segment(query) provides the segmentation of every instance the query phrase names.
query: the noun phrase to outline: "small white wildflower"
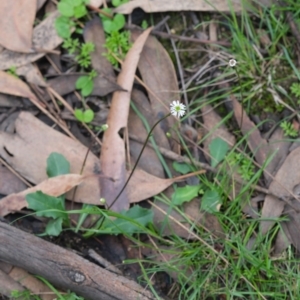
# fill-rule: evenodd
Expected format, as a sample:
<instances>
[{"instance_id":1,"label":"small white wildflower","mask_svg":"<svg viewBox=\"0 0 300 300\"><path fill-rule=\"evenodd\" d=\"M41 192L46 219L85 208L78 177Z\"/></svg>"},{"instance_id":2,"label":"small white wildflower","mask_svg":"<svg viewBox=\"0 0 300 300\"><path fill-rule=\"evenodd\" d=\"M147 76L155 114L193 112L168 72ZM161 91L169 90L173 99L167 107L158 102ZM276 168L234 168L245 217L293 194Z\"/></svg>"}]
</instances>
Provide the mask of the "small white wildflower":
<instances>
[{"instance_id":1,"label":"small white wildflower","mask_svg":"<svg viewBox=\"0 0 300 300\"><path fill-rule=\"evenodd\" d=\"M234 59L230 59L229 61L229 65L230 67L234 67L237 63L238 62Z\"/></svg>"},{"instance_id":2,"label":"small white wildflower","mask_svg":"<svg viewBox=\"0 0 300 300\"><path fill-rule=\"evenodd\" d=\"M175 100L170 104L170 108L171 114L178 117L182 117L185 113L185 109L186 109L185 105L184 105L177 100L176 102Z\"/></svg>"}]
</instances>

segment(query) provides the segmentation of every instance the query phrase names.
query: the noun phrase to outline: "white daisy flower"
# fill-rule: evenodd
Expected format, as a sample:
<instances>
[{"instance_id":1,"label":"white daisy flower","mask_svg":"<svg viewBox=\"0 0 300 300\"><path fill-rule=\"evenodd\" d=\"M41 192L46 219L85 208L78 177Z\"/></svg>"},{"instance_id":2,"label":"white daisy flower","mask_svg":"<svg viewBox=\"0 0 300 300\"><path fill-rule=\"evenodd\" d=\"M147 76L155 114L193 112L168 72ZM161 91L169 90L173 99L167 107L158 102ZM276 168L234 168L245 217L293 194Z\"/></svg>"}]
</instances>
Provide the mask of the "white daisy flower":
<instances>
[{"instance_id":1,"label":"white daisy flower","mask_svg":"<svg viewBox=\"0 0 300 300\"><path fill-rule=\"evenodd\" d=\"M170 105L170 110L172 115L177 116L178 118L182 117L185 113L186 108L185 105L184 105L177 100L177 101L174 100Z\"/></svg>"},{"instance_id":2,"label":"white daisy flower","mask_svg":"<svg viewBox=\"0 0 300 300\"><path fill-rule=\"evenodd\" d=\"M230 59L229 61L229 65L230 67L234 67L237 63L238 62L234 59Z\"/></svg>"}]
</instances>

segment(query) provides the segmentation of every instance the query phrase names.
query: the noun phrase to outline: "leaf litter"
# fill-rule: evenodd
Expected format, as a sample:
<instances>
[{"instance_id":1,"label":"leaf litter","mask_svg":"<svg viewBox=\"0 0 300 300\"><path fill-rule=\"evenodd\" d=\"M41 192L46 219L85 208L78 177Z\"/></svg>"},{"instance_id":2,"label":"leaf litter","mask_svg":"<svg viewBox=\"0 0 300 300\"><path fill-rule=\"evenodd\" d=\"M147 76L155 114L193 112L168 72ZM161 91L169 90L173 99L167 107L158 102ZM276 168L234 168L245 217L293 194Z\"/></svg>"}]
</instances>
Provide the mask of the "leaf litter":
<instances>
[{"instance_id":1,"label":"leaf litter","mask_svg":"<svg viewBox=\"0 0 300 300\"><path fill-rule=\"evenodd\" d=\"M20 211L26 206L25 195L31 192L40 190L50 195L57 196L65 193L77 186L76 192L67 193L67 198L79 203L100 205L99 198L104 197L109 207L130 174L127 164L135 162L142 146L134 140L145 140L148 132L142 128L143 123L130 107L131 98L151 127L156 121L169 112L170 101L180 99L176 73L173 62L163 46L155 37L149 36L151 29L146 30L141 36L136 30L130 31L134 44L122 65L121 72L116 82L115 71L102 55L106 50L103 46L105 39L103 29L99 18L95 17L85 25L83 34L85 42L94 42L96 50L91 56L92 65L99 75L94 79L95 88L92 95L102 96L114 93L107 119L108 129L104 134L100 158L89 152L82 175L81 170L83 161L88 149L75 139L67 128L60 124L69 137L48 126L35 117L37 110L32 113L21 112L10 126L14 130L9 132L2 128L0 135L0 156L20 174L36 186L27 188L17 180L9 186L0 185L0 191L8 195L0 201L0 216ZM249 206L242 208L245 213L255 218L260 214L263 219L274 219L283 215L288 217L277 236L274 252L278 256L291 243L300 251L298 234L300 227L298 194L296 188L300 181L300 176L295 161L299 160L300 151L295 142L291 152L290 143L284 139L283 130L277 129L270 139L264 139L254 123L234 96L229 96L234 117L258 166L264 165L267 159L272 155L272 160L263 170L265 182L269 193L263 201L261 197L251 199ZM28 98L45 113L45 104L41 102L30 88L34 86L52 87L60 96L74 93L75 83L80 75L57 73L55 78L45 81L33 63L55 49L62 41L54 29L54 21L58 14L54 12L33 29L32 26L37 7L33 0L28 17L30 26L24 27L24 32L19 31L20 23L10 27L12 33L4 32L0 36L0 42L6 49L0 53L0 69L5 70L14 65L18 75L24 75L30 86L6 73L0 71L0 93ZM182 210L185 216L179 213L176 207L157 200L150 202L153 207L154 223L162 236L177 235L188 240L196 238L192 228L199 226L216 238L224 239L226 234L215 215L201 210L203 202L198 194L191 201L183 200ZM148 146L125 191L111 209L117 211L129 208L129 204L148 199L164 191L169 197L174 191L172 184L183 181L187 177L204 172L193 172L184 177L176 176L172 168L172 178L167 178L154 149ZM207 104L201 106L204 131L209 136L203 140L203 151L208 163L215 157L216 162L211 162L213 168L217 168L229 149L236 146L235 137L224 124L221 124L222 119L211 105ZM128 13L138 6L147 12L189 10L212 10L206 3L167 1L162 2L153 1L135 0L120 6L115 11ZM181 151L176 132L180 125L175 118L169 117L158 125L153 134L154 139L158 146L179 155ZM47 157L53 152L62 153L71 164L71 174L48 179L45 171ZM136 68L147 91L141 91L133 87ZM274 221L260 221L260 230L262 234L267 234L274 224ZM22 13L21 5L9 5L10 13L3 16L2 22L15 13ZM160 256L159 260L170 261L178 259L181 253L163 257L158 250L155 256ZM1 39L7 41L7 34L16 34L14 41L19 45L2 44ZM215 6L219 11L228 10L227 2L217 1ZM229 145L226 151L221 147L217 139L221 139ZM91 5L99 8L103 1L92 0ZM239 1L234 1L233 6L234 11L240 11ZM12 175L4 170L0 175L7 179ZM43 100L50 100L52 95L45 93ZM172 278L178 279L175 272L169 271ZM193 222L188 225L183 225L187 218ZM3 106L8 104L10 98L5 98ZM38 1L39 9L46 1ZM261 213L257 203L263 202ZM130 140L129 144L125 143L128 134ZM165 137L170 131L172 139ZM167 161L168 166L173 167L171 161ZM191 268L185 275L191 276ZM131 159L126 160L126 155L131 155ZM50 114L52 121L58 120ZM6 0L0 5L8 5ZM33 52L37 52L25 54L19 52ZM130 139L131 134L136 138Z\"/></svg>"}]
</instances>

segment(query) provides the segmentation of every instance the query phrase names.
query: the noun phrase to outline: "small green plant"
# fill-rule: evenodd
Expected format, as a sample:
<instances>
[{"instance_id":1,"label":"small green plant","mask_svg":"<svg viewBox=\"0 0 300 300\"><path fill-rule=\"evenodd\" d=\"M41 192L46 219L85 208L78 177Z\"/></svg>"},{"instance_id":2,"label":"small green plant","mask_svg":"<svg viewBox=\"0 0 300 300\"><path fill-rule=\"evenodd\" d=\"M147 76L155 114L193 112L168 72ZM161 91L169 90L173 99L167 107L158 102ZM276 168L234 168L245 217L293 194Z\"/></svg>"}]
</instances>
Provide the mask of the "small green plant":
<instances>
[{"instance_id":1,"label":"small green plant","mask_svg":"<svg viewBox=\"0 0 300 300\"><path fill-rule=\"evenodd\" d=\"M81 109L75 109L74 114L77 120L84 123L90 123L94 118L94 112L90 109L88 109L84 111Z\"/></svg>"},{"instance_id":2,"label":"small green plant","mask_svg":"<svg viewBox=\"0 0 300 300\"><path fill-rule=\"evenodd\" d=\"M86 5L90 2L86 0L62 0L58 3L57 8L61 15L57 18L55 23L55 27L59 36L65 39L70 38L71 35L73 30L76 26L76 19L82 18L83 17L87 15Z\"/></svg>"},{"instance_id":3,"label":"small green plant","mask_svg":"<svg viewBox=\"0 0 300 300\"><path fill-rule=\"evenodd\" d=\"M293 83L290 88L290 89L292 93L293 94L297 97L300 98L300 83Z\"/></svg>"},{"instance_id":4,"label":"small green plant","mask_svg":"<svg viewBox=\"0 0 300 300\"><path fill-rule=\"evenodd\" d=\"M227 161L231 167L237 167L237 172L241 175L242 179L246 180L247 181L251 179L255 173L255 168L251 160L247 158L241 153L232 152L228 154L227 159Z\"/></svg>"},{"instance_id":5,"label":"small green plant","mask_svg":"<svg viewBox=\"0 0 300 300\"><path fill-rule=\"evenodd\" d=\"M97 75L96 71L94 70L92 70L88 75L84 75L79 77L76 82L76 89L78 89L80 90L83 97L85 97L91 94L93 90L94 87L93 80Z\"/></svg>"},{"instance_id":6,"label":"small green plant","mask_svg":"<svg viewBox=\"0 0 300 300\"><path fill-rule=\"evenodd\" d=\"M16 74L16 69L18 69L14 66L13 66L9 68L6 72L13 76L17 78L19 77L17 73Z\"/></svg>"},{"instance_id":7,"label":"small green plant","mask_svg":"<svg viewBox=\"0 0 300 300\"><path fill-rule=\"evenodd\" d=\"M294 128L292 123L286 121L282 121L280 125L281 128L283 129L284 133L285 136L296 137L298 136L298 131Z\"/></svg>"},{"instance_id":8,"label":"small green plant","mask_svg":"<svg viewBox=\"0 0 300 300\"><path fill-rule=\"evenodd\" d=\"M64 196L56 197L51 196L47 195L40 191L39 191L25 195L28 203L28 207L36 212L37 216L47 217L53 219L48 222L46 227L45 234L54 236L58 236L62 230L62 225L70 227L70 222L69 217L65 210L65 200ZM47 160L47 174L49 178L60 175L68 174L70 170L70 165L68 161L61 154L57 153L51 153Z\"/></svg>"},{"instance_id":9,"label":"small green plant","mask_svg":"<svg viewBox=\"0 0 300 300\"><path fill-rule=\"evenodd\" d=\"M53 292L53 294L57 296L56 297L55 299L64 300L84 300L84 298L79 296L78 296L73 292L68 291L68 292L63 294L56 289L55 287L42 277L40 276L36 276L36 277L49 287ZM42 298L37 295L31 293L30 290L18 291L17 290L11 292L11 297L15 299L19 298L23 300L42 300L40 299Z\"/></svg>"},{"instance_id":10,"label":"small green plant","mask_svg":"<svg viewBox=\"0 0 300 300\"><path fill-rule=\"evenodd\" d=\"M130 32L128 31L120 32L116 31L112 31L111 34L107 36L105 46L109 52L105 54L106 57L113 66L117 67L119 62L116 58L116 57L121 60L123 60L124 59L126 54L129 50L131 46L131 43L129 42L130 36Z\"/></svg>"},{"instance_id":11,"label":"small green plant","mask_svg":"<svg viewBox=\"0 0 300 300\"><path fill-rule=\"evenodd\" d=\"M11 296L12 298L17 300L19 298L23 300L41 300L41 298L37 295L32 294L30 291L31 290L18 291L16 290L11 292Z\"/></svg>"},{"instance_id":12,"label":"small green plant","mask_svg":"<svg viewBox=\"0 0 300 300\"><path fill-rule=\"evenodd\" d=\"M81 33L81 28L76 28L76 20L87 15L86 5L90 1L84 0L61 0L57 6L61 16L56 19L55 25L58 35L64 39L63 48L67 49L70 54L74 54L76 61L83 71L89 71L91 67L91 54L95 49L95 45L92 43L80 43L78 38L72 39L71 36L73 29ZM80 90L83 97L85 97L91 94L94 87L93 80L97 75L96 71L92 70L87 76L80 76L76 82L76 89ZM79 109L75 110L75 116L80 122L89 123L94 119L94 112L90 109L86 109L84 100L83 99L84 110Z\"/></svg>"},{"instance_id":13,"label":"small green plant","mask_svg":"<svg viewBox=\"0 0 300 300\"><path fill-rule=\"evenodd\" d=\"M102 20L104 30L106 34L106 41L105 46L108 51L105 55L110 62L111 62L113 66L118 66L118 59L123 60L126 54L129 50L131 46L130 39L130 32L128 31L119 32L125 25L125 19L124 15L120 14L115 14L113 18L108 18L107 16L101 15L100 16ZM117 6L128 1L113 1L113 6ZM109 9L104 10L111 15L112 11Z\"/></svg>"}]
</instances>

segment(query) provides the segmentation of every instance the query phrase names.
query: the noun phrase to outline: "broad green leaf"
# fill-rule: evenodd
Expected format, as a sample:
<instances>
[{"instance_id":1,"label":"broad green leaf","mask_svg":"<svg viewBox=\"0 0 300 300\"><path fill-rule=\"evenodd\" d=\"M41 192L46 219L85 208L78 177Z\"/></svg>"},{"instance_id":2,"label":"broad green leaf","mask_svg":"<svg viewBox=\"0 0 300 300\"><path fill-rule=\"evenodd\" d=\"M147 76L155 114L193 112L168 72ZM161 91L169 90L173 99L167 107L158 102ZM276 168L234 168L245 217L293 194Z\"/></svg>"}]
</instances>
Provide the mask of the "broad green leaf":
<instances>
[{"instance_id":1,"label":"broad green leaf","mask_svg":"<svg viewBox=\"0 0 300 300\"><path fill-rule=\"evenodd\" d=\"M116 31L118 31L124 27L126 22L125 17L124 15L120 14L116 14L113 19L113 29L111 30Z\"/></svg>"},{"instance_id":2,"label":"broad green leaf","mask_svg":"<svg viewBox=\"0 0 300 300\"><path fill-rule=\"evenodd\" d=\"M74 7L79 6L84 3L83 2L82 0L81 0L71 0Z\"/></svg>"},{"instance_id":3,"label":"broad green leaf","mask_svg":"<svg viewBox=\"0 0 300 300\"><path fill-rule=\"evenodd\" d=\"M71 28L70 23L68 18L63 16L59 16L55 21L55 28L59 36L65 39L69 38L71 35Z\"/></svg>"},{"instance_id":4,"label":"broad green leaf","mask_svg":"<svg viewBox=\"0 0 300 300\"><path fill-rule=\"evenodd\" d=\"M112 32L113 26L113 21L111 19L107 18L108 19L104 19L102 23L103 23L103 27L105 32L110 34Z\"/></svg>"},{"instance_id":5,"label":"broad green leaf","mask_svg":"<svg viewBox=\"0 0 300 300\"><path fill-rule=\"evenodd\" d=\"M90 80L88 76L80 76L77 80L75 85L76 87L76 89L81 89L85 87L85 86Z\"/></svg>"},{"instance_id":6,"label":"broad green leaf","mask_svg":"<svg viewBox=\"0 0 300 300\"><path fill-rule=\"evenodd\" d=\"M65 2L59 2L57 6L58 10L61 14L61 15L66 17L70 17L74 16L74 13L73 6L72 6Z\"/></svg>"},{"instance_id":7,"label":"broad green leaf","mask_svg":"<svg viewBox=\"0 0 300 300\"><path fill-rule=\"evenodd\" d=\"M222 204L220 195L219 194L216 190L208 190L203 194L201 202L201 209L210 213L218 212L219 210L220 205Z\"/></svg>"},{"instance_id":8,"label":"broad green leaf","mask_svg":"<svg viewBox=\"0 0 300 300\"><path fill-rule=\"evenodd\" d=\"M47 195L40 191L38 191L34 193L27 194L25 198L28 203L28 207L31 209L36 211L36 216L41 216L53 218L68 218L67 214L65 212L64 203L63 199ZM55 210L57 211L53 211L53 209Z\"/></svg>"},{"instance_id":9,"label":"broad green leaf","mask_svg":"<svg viewBox=\"0 0 300 300\"><path fill-rule=\"evenodd\" d=\"M220 138L216 138L210 143L209 147L211 158L211 165L212 167L216 167L224 158L229 149L229 148L228 144L222 139Z\"/></svg>"},{"instance_id":10,"label":"broad green leaf","mask_svg":"<svg viewBox=\"0 0 300 300\"><path fill-rule=\"evenodd\" d=\"M94 84L93 85L93 80L88 76L82 76L78 78L75 85L76 87L76 89L80 89L82 94L82 96L86 97L86 96L90 95L93 90Z\"/></svg>"},{"instance_id":11,"label":"broad green leaf","mask_svg":"<svg viewBox=\"0 0 300 300\"><path fill-rule=\"evenodd\" d=\"M181 205L182 203L191 201L193 198L197 197L201 186L199 185L191 186L187 185L184 187L178 187L174 192L172 195L172 203L175 205Z\"/></svg>"},{"instance_id":12,"label":"broad green leaf","mask_svg":"<svg viewBox=\"0 0 300 300\"><path fill-rule=\"evenodd\" d=\"M81 92L82 96L86 97L87 96L91 94L93 90L94 86L93 80L89 79L89 80L85 86L81 89Z\"/></svg>"},{"instance_id":13,"label":"broad green leaf","mask_svg":"<svg viewBox=\"0 0 300 300\"><path fill-rule=\"evenodd\" d=\"M62 230L62 226L63 220L62 218L56 218L58 219L50 220L48 223L46 227L45 232L48 234L46 235L55 236L59 236Z\"/></svg>"},{"instance_id":14,"label":"broad green leaf","mask_svg":"<svg viewBox=\"0 0 300 300\"><path fill-rule=\"evenodd\" d=\"M94 118L94 113L93 111L89 109L83 112L81 109L75 109L74 114L77 119L78 120L84 123L88 123L92 121Z\"/></svg>"},{"instance_id":15,"label":"broad green leaf","mask_svg":"<svg viewBox=\"0 0 300 300\"><path fill-rule=\"evenodd\" d=\"M84 113L83 118L84 116L84 122L87 123L91 122L94 118L94 113L91 109L87 109Z\"/></svg>"},{"instance_id":16,"label":"broad green leaf","mask_svg":"<svg viewBox=\"0 0 300 300\"><path fill-rule=\"evenodd\" d=\"M70 164L62 154L54 152L52 152L49 156L47 160L47 173L48 177L54 177L60 175L69 174L70 172Z\"/></svg>"},{"instance_id":17,"label":"broad green leaf","mask_svg":"<svg viewBox=\"0 0 300 300\"><path fill-rule=\"evenodd\" d=\"M143 232L146 225L153 222L153 211L148 209L143 208L137 205L135 205L127 211L122 211L115 220L105 220L101 229L101 233L116 234L120 234L124 233L131 234L141 232Z\"/></svg>"},{"instance_id":18,"label":"broad green leaf","mask_svg":"<svg viewBox=\"0 0 300 300\"><path fill-rule=\"evenodd\" d=\"M185 163L173 162L173 166L174 170L182 174L186 174L192 171L191 167L189 167L191 166Z\"/></svg>"},{"instance_id":19,"label":"broad green leaf","mask_svg":"<svg viewBox=\"0 0 300 300\"><path fill-rule=\"evenodd\" d=\"M74 17L79 19L80 18L81 18L87 14L87 11L85 6L83 5L78 5L80 6L75 6L74 9Z\"/></svg>"}]
</instances>

